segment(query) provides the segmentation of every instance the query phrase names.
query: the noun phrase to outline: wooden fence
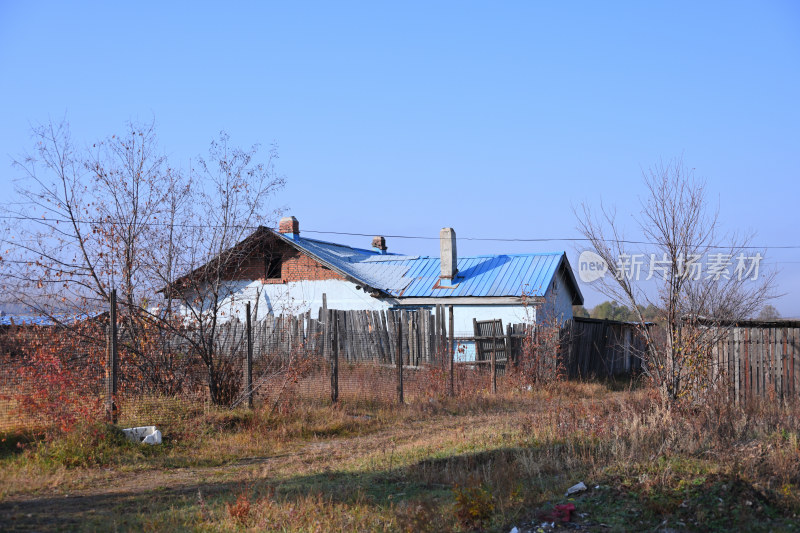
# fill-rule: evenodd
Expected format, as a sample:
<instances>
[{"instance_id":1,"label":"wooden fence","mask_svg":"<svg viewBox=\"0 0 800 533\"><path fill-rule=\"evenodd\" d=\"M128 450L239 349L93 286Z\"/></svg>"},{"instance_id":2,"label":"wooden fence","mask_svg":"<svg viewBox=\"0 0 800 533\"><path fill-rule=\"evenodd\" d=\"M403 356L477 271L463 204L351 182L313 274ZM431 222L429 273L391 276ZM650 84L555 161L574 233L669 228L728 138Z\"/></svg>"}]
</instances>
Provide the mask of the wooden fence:
<instances>
[{"instance_id":1,"label":"wooden fence","mask_svg":"<svg viewBox=\"0 0 800 533\"><path fill-rule=\"evenodd\" d=\"M439 306L434 310L344 311L321 308L315 318L309 313L296 316L269 316L253 325L253 350L256 357L267 354L289 357L296 349L301 349L307 354L325 355L331 347L332 338L337 340L339 359L348 362L365 362L395 364L399 346L404 365L413 367L438 362L446 354L447 330L444 306ZM244 324L234 323L227 326L223 336L234 340L244 338Z\"/></svg>"},{"instance_id":2,"label":"wooden fence","mask_svg":"<svg viewBox=\"0 0 800 533\"><path fill-rule=\"evenodd\" d=\"M331 398L336 402L339 361L351 389L353 384L371 394L378 394L374 384L365 382L362 376L376 371L391 376L386 383L396 381L398 400L403 401L403 372L436 365L449 376L449 391L453 392L454 352L464 343L474 343L475 360L457 362L467 372L482 368L489 371L491 391L497 390L498 376L515 367L522 371L530 370L532 360L538 376L547 377L559 372L572 379L602 378L643 372L644 341L636 324L574 317L559 330L520 324L502 324L501 320L474 321L474 336L454 338L451 310L442 305L431 309L373 311L334 311L324 307L314 316L309 313L297 316L269 316L256 323L230 322L219 326L216 337L217 372L227 372L240 386L230 388L237 401L251 402L260 382L288 369L297 353L307 357L331 379ZM749 321L727 324L701 323L714 343L706 345L711 378L729 383L737 402L757 398L795 400L800 399L800 320L763 322ZM123 382L123 396L168 388L170 394L200 391L207 377L202 362L191 354L203 337L193 339L187 335L204 335L200 330L175 337L160 358L133 362L118 370L117 339L121 350L126 350L126 331L109 327L104 395L113 420L117 383ZM6 363L0 377L0 384L11 390L20 388L17 369ZM9 336L4 356L8 362L21 359ZM474 373L481 381L486 373Z\"/></svg>"},{"instance_id":3,"label":"wooden fence","mask_svg":"<svg viewBox=\"0 0 800 533\"><path fill-rule=\"evenodd\" d=\"M712 380L726 379L737 402L753 398L797 399L800 395L800 321L794 320L777 321L741 321L734 323L706 323L704 327L711 329L705 335L712 340L709 356L710 372ZM563 326L561 345L561 356L568 378L584 378L634 374L642 371L645 342L636 324L576 317Z\"/></svg>"},{"instance_id":4,"label":"wooden fence","mask_svg":"<svg viewBox=\"0 0 800 533\"><path fill-rule=\"evenodd\" d=\"M756 397L786 399L797 398L800 391L800 321L744 321L715 327L719 329L718 339L710 350L714 377L723 377L730 380L737 402Z\"/></svg>"},{"instance_id":5,"label":"wooden fence","mask_svg":"<svg viewBox=\"0 0 800 533\"><path fill-rule=\"evenodd\" d=\"M564 324L561 334L561 360L568 377L573 379L600 378L639 373L642 369L642 358L645 348L645 342L636 324L624 322L575 317Z\"/></svg>"},{"instance_id":6,"label":"wooden fence","mask_svg":"<svg viewBox=\"0 0 800 533\"><path fill-rule=\"evenodd\" d=\"M298 316L268 317L252 326L253 355L255 359L266 356L290 358L296 349L328 360L334 351L341 362L352 363L362 362L397 367L399 353L402 366L408 369L437 364L446 369L453 349L466 341L475 344L475 360L455 363L478 368L484 366L492 373L492 388L496 388L496 374L502 375L537 339L537 331L524 324L503 324L498 320L474 321L474 337L458 337L448 354L449 333L447 308L439 306L433 309L374 311L341 311L322 308L313 319L310 313ZM716 330L709 336L716 340L709 352L712 378L728 380L737 401L755 397L796 398L800 395L800 321L746 321L733 324L706 325ZM643 358L646 346L638 325L633 323L575 317L564 324L555 344L543 351L546 365L554 372L561 371L570 379L585 379L635 375L644 371ZM242 348L246 334L244 324L231 323L221 328L218 337L221 352L233 353Z\"/></svg>"},{"instance_id":7,"label":"wooden fence","mask_svg":"<svg viewBox=\"0 0 800 533\"><path fill-rule=\"evenodd\" d=\"M300 349L307 353L323 356L329 352L331 339L336 338L340 360L348 362L365 362L396 365L399 344L404 366L414 367L439 363L449 358L447 351L449 330L444 305L431 310L345 311L321 309L315 319L308 313L297 316L271 316L253 325L253 351L256 357L268 354L290 357L293 350ZM560 349L555 345L548 347L554 370L559 362L570 378L607 377L640 372L644 342L633 323L582 318L574 318L563 325L560 337ZM475 360L456 362L461 365L496 366L502 374L509 361L514 362L526 348L525 339L535 343L537 339L532 328L524 324L502 324L501 320L476 321L473 337L456 337L456 345L471 342L475 344ZM245 338L244 324L232 323L219 330L218 336L222 351L230 351ZM337 328L335 334L329 327Z\"/></svg>"}]
</instances>

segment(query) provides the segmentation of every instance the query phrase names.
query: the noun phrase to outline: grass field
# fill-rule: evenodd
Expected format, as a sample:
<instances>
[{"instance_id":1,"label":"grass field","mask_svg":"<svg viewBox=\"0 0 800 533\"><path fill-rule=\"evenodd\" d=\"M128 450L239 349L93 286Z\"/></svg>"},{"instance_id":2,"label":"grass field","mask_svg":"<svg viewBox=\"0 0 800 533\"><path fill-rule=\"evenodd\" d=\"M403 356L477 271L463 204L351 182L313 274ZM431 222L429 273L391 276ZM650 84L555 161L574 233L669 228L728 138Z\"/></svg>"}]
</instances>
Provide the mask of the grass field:
<instances>
[{"instance_id":1,"label":"grass field","mask_svg":"<svg viewBox=\"0 0 800 533\"><path fill-rule=\"evenodd\" d=\"M43 442L26 433L5 433L0 449L0 529L16 530L277 531L508 531L515 526L521 531L550 530L556 504L574 504L569 523L556 521L556 526L589 531L792 531L800 529L800 437L797 406L751 405L741 409L721 399L691 408L664 408L651 390L612 383L558 383L539 390L432 399L401 407L355 400L331 406L293 404L282 412L213 409L176 402L161 404L165 442L162 446L146 447L125 442L113 427L88 423L59 438ZM583 480L589 490L565 498L565 489Z\"/></svg>"}]
</instances>

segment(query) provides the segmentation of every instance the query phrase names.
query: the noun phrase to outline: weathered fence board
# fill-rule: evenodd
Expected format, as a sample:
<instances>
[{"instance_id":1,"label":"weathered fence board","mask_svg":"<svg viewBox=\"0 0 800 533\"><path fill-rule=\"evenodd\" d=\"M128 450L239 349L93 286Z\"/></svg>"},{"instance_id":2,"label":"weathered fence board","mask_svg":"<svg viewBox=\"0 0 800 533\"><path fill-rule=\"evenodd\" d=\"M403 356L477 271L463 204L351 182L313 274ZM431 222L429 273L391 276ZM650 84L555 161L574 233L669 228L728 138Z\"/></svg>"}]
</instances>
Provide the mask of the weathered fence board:
<instances>
[{"instance_id":1,"label":"weathered fence board","mask_svg":"<svg viewBox=\"0 0 800 533\"><path fill-rule=\"evenodd\" d=\"M254 363L261 358L277 359L288 363L297 351L329 359L334 338L341 363L373 363L396 366L399 353L405 367L449 364L447 308L437 305L435 309L364 311L345 311L321 309L314 319L309 313L300 316L266 317L253 325L252 346ZM768 322L748 321L724 325L714 324L705 327L715 328L714 342L708 346L709 375L713 380L729 382L733 398L738 402L759 398L796 399L800 394L800 320ZM566 377L574 379L600 378L642 373L646 344L637 324L582 318L573 318L565 323L553 343L547 345L541 363L548 372L563 372ZM475 342L476 361L463 361L458 364L489 367L493 363L499 373L505 372L518 358L541 342L540 331L525 324L503 324L498 320L474 321L475 336L465 340ZM217 326L214 339L216 352L227 357L245 357L247 333L244 323L232 322ZM336 329L336 336L330 324L332 320Z\"/></svg>"},{"instance_id":2,"label":"weathered fence board","mask_svg":"<svg viewBox=\"0 0 800 533\"><path fill-rule=\"evenodd\" d=\"M712 363L717 364L720 372L714 376L731 382L731 391L735 400L741 402L756 398L796 399L800 393L800 320L783 320L781 321L742 321L734 323L708 325L708 327L719 331L711 336L717 340L711 345ZM718 361L713 354L720 354Z\"/></svg>"},{"instance_id":3,"label":"weathered fence board","mask_svg":"<svg viewBox=\"0 0 800 533\"><path fill-rule=\"evenodd\" d=\"M565 323L562 329L561 342L562 363L568 378L610 377L617 375L636 373L642 370L642 362L645 349L645 342L638 330L638 325L631 323L575 317Z\"/></svg>"}]
</instances>

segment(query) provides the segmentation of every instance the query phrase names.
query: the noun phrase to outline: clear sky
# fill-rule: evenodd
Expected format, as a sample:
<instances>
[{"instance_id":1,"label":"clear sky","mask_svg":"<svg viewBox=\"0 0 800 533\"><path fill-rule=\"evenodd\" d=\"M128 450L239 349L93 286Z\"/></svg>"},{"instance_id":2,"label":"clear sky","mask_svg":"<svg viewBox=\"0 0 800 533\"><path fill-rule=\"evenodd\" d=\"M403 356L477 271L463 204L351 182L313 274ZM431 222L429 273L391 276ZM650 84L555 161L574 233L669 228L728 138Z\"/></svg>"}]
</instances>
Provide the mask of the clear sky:
<instances>
[{"instance_id":1,"label":"clear sky","mask_svg":"<svg viewBox=\"0 0 800 533\"><path fill-rule=\"evenodd\" d=\"M237 145L278 143L280 169L289 182L277 200L301 221L301 229L390 235L431 236L431 240L388 238L389 251L437 255L439 228L455 227L460 255L567 250L574 266L581 247L569 242L470 241L465 238L577 238L572 208L582 202L615 204L622 219L630 222L630 237L638 236L632 223L642 194L641 171L659 160L679 156L707 181L712 202L718 206L724 230L756 231L755 245L797 247L793 249L766 248L765 263L780 270L778 309L784 316L800 316L800 3L792 1L726 2L250 2L45 2L0 0L0 158L7 160L31 147L30 125L67 116L75 138L88 143L123 129L127 120L155 120L163 148L178 162L189 163L224 128ZM0 160L0 193L5 199L17 171ZM370 238L306 234L368 247ZM605 299L583 284L588 308Z\"/></svg>"}]
</instances>

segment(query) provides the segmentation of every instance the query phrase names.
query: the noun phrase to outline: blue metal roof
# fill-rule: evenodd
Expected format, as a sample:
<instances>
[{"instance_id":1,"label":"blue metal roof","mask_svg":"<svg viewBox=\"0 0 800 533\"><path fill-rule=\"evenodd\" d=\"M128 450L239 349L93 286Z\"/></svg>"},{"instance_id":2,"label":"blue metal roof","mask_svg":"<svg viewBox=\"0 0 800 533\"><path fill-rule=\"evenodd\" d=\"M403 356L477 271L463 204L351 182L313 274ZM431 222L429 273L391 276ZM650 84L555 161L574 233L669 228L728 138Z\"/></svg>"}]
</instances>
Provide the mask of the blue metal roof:
<instances>
[{"instance_id":1,"label":"blue metal roof","mask_svg":"<svg viewBox=\"0 0 800 533\"><path fill-rule=\"evenodd\" d=\"M81 314L57 314L52 316L34 315L0 315L0 326L53 326L61 324L72 324L90 318L97 316L102 313L87 314L83 313Z\"/></svg>"},{"instance_id":2,"label":"blue metal roof","mask_svg":"<svg viewBox=\"0 0 800 533\"><path fill-rule=\"evenodd\" d=\"M357 266L357 270L385 270L387 275L382 278L391 283L384 283L377 287L397 297L459 297L544 296L561 262L563 253L547 253L543 254L526 254L462 257L457 259L458 274L447 286L442 286L440 279L441 262L439 257L427 257L393 258L389 256L373 257L365 260ZM403 267L406 271L397 279L395 273L387 270L393 267Z\"/></svg>"},{"instance_id":3,"label":"blue metal roof","mask_svg":"<svg viewBox=\"0 0 800 533\"><path fill-rule=\"evenodd\" d=\"M406 256L354 248L334 243L305 238L298 235L290 236L278 234L284 239L349 277L392 296L401 298L422 297L493 297L516 296L544 297L550 283L563 263L578 300L583 301L564 252L462 257L457 258L458 275L448 287L442 287L440 283L441 262L439 257Z\"/></svg>"}]
</instances>

